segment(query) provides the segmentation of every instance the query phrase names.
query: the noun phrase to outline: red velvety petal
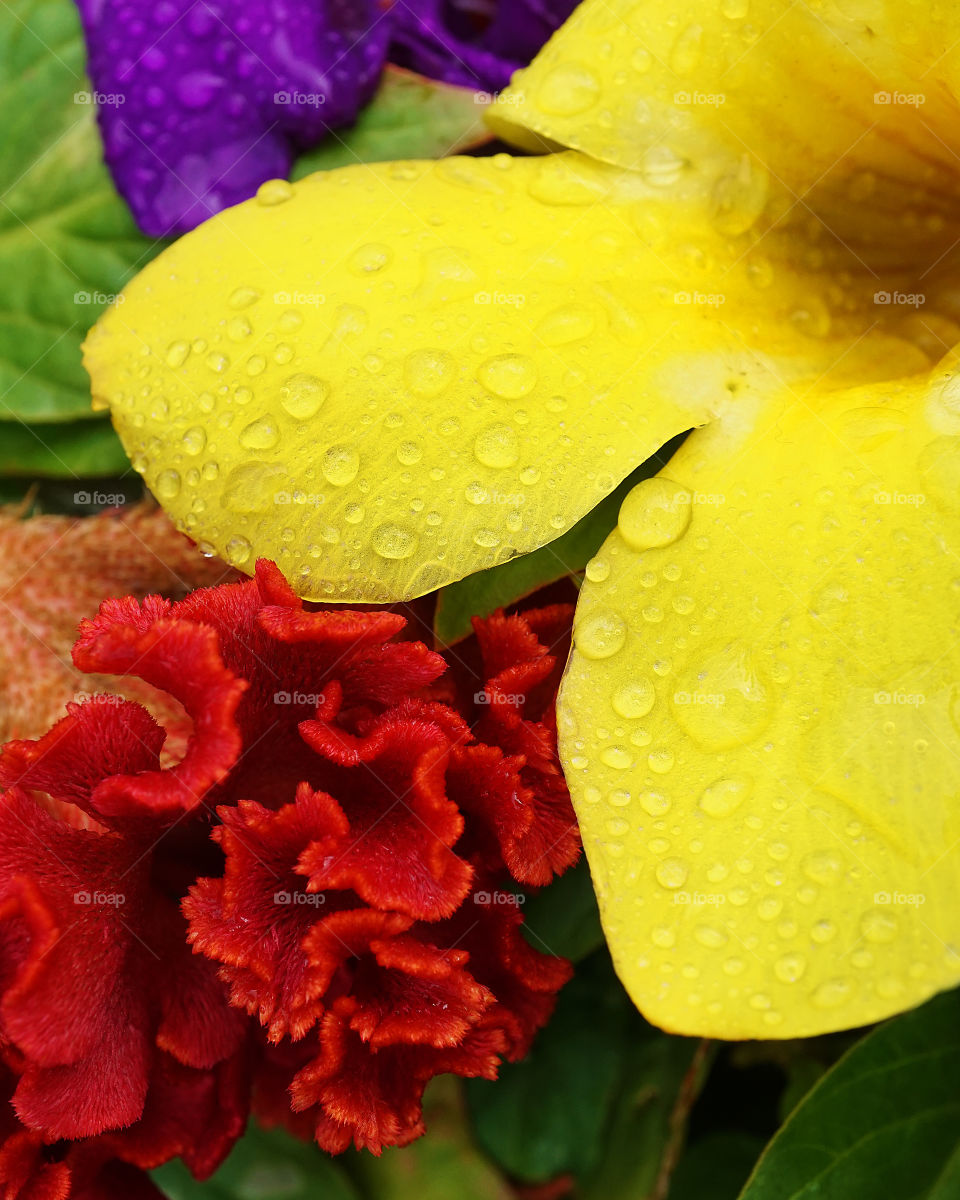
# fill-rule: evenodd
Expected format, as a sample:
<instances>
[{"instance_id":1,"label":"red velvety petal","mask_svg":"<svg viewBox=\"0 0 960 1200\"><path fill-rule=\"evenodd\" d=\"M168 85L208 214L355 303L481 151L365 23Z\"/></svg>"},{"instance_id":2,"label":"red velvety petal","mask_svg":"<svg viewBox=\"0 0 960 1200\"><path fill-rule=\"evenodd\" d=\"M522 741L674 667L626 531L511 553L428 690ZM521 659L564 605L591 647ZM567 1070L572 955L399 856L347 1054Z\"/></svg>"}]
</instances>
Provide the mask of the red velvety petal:
<instances>
[{"instance_id":1,"label":"red velvety petal","mask_svg":"<svg viewBox=\"0 0 960 1200\"><path fill-rule=\"evenodd\" d=\"M23 1130L6 1137L0 1150L0 1193L4 1200L68 1200L71 1194L71 1172L66 1162L46 1161L44 1144L39 1134Z\"/></svg>"},{"instance_id":2,"label":"red velvety petal","mask_svg":"<svg viewBox=\"0 0 960 1200\"><path fill-rule=\"evenodd\" d=\"M103 1039L102 1013L116 987L130 949L131 937L125 921L138 912L142 903L143 871L131 869L140 851L119 837L74 829L61 824L19 789L11 789L0 798L0 888L5 918L0 925L0 984L4 985L0 1013L4 1035L32 1059L45 1067L69 1063L93 1050ZM123 887L123 902L93 902L98 897L119 896Z\"/></svg>"},{"instance_id":3,"label":"red velvety petal","mask_svg":"<svg viewBox=\"0 0 960 1200\"><path fill-rule=\"evenodd\" d=\"M197 623L173 619L174 609L156 597L148 597L141 606L132 601L109 601L102 605L96 618L83 622L73 658L77 666L86 671L136 676L176 697L194 723L183 759L169 770L117 775L103 781L96 790L93 802L99 811L109 815L130 813L131 807L168 819L199 804L208 788L225 776L243 748L234 717L247 683L224 665L215 631ZM244 585L223 585L227 591Z\"/></svg>"},{"instance_id":4,"label":"red velvety petal","mask_svg":"<svg viewBox=\"0 0 960 1200\"><path fill-rule=\"evenodd\" d=\"M404 1146L424 1132L421 1097L427 1081L438 1074L453 1070L464 1076L496 1077L499 1040L495 1032L484 1029L471 1034L453 1051L419 1046L391 1046L373 1052L348 1025L357 1004L352 997L343 997L323 1020L319 1056L295 1076L291 1086L292 1106L296 1112L316 1108L315 1138L330 1153L342 1152L350 1143L379 1155L384 1146Z\"/></svg>"},{"instance_id":5,"label":"red velvety petal","mask_svg":"<svg viewBox=\"0 0 960 1200\"><path fill-rule=\"evenodd\" d=\"M231 1003L258 1017L274 1040L286 1034L301 1038L324 1010L320 999L329 982L329 966L312 962L303 948L304 938L323 912L326 897L309 894L306 879L297 873L297 862L307 846L315 846L320 858L341 850L348 831L345 817L333 798L301 785L295 802L274 812L252 801L242 801L236 809L220 809L223 824L215 834L227 858L222 880L200 879L183 903L190 926L189 940L195 950L221 963L220 976L231 985Z\"/></svg>"},{"instance_id":6,"label":"red velvety petal","mask_svg":"<svg viewBox=\"0 0 960 1200\"><path fill-rule=\"evenodd\" d=\"M351 734L330 723L319 721L304 722L300 729L306 742L332 762L344 767L331 787L350 822L350 844L333 856L312 847L305 851L298 866L316 890L350 888L369 903L430 920L451 914L467 893L473 876L471 867L451 850L463 831L463 816L447 795L445 779L449 742L447 734L433 721L392 709L359 735Z\"/></svg>"},{"instance_id":7,"label":"red velvety petal","mask_svg":"<svg viewBox=\"0 0 960 1200\"><path fill-rule=\"evenodd\" d=\"M250 1070L249 1055L246 1048L209 1071L192 1069L163 1054L157 1057L141 1119L130 1128L106 1134L97 1140L98 1150L143 1169L151 1169L179 1155L198 1179L206 1178L217 1169L245 1128L249 1110Z\"/></svg>"},{"instance_id":8,"label":"red velvety petal","mask_svg":"<svg viewBox=\"0 0 960 1200\"><path fill-rule=\"evenodd\" d=\"M205 1069L233 1056L245 1042L249 1030L242 1013L230 1006L226 992L213 964L191 952L187 943L187 928L179 913L174 911L164 930L166 945L161 949L160 1018L156 1034L156 1045L186 1066Z\"/></svg>"},{"instance_id":9,"label":"red velvety petal","mask_svg":"<svg viewBox=\"0 0 960 1200\"><path fill-rule=\"evenodd\" d=\"M363 909L333 913L316 924L303 943L312 961L327 964L328 980L325 1001L329 1006L348 993L357 1004L349 1016L349 1027L375 1049L392 1044L416 1044L439 1047L456 1046L494 1000L490 993L473 979L465 968L469 956L459 949L441 950L421 939L404 936L412 921L397 914Z\"/></svg>"},{"instance_id":10,"label":"red velvety petal","mask_svg":"<svg viewBox=\"0 0 960 1200\"><path fill-rule=\"evenodd\" d=\"M67 704L67 715L37 741L11 741L0 752L0 787L16 785L45 792L54 797L77 805L87 813L100 817L94 799L97 786L113 775L157 771L165 735L149 713L138 704L112 696L96 696L81 704Z\"/></svg>"},{"instance_id":11,"label":"red velvety petal","mask_svg":"<svg viewBox=\"0 0 960 1200\"><path fill-rule=\"evenodd\" d=\"M572 965L565 959L541 953L532 947L521 932L523 920L518 904L508 902L508 894L491 889L475 892L472 903L464 905L453 918L439 925L419 926L412 932L432 938L439 946L448 945L468 951L471 975L497 998L485 1016L484 1024L502 1029L506 1039L506 1054L513 1062L525 1055L535 1035L552 1013L557 992L572 975Z\"/></svg>"}]
</instances>

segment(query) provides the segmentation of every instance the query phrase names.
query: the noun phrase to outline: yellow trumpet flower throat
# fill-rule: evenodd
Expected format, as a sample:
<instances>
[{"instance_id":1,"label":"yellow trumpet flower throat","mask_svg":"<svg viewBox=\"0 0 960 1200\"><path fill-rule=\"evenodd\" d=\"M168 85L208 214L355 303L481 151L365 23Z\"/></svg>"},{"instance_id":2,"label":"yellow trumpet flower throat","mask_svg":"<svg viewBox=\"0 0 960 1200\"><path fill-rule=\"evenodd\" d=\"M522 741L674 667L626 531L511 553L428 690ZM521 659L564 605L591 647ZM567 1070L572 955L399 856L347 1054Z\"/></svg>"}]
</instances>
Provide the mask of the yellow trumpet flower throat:
<instances>
[{"instance_id":1,"label":"yellow trumpet flower throat","mask_svg":"<svg viewBox=\"0 0 960 1200\"><path fill-rule=\"evenodd\" d=\"M714 9L587 0L490 114L503 136L545 155L359 167L264 187L257 199L218 215L151 263L87 339L95 401L108 406L133 461L180 527L242 568L267 554L308 598L389 601L415 596L553 540L672 435L699 426L662 474L627 497L617 529L587 571L559 713L564 761L617 970L642 1012L669 1030L726 1037L796 1037L878 1020L960 980L956 896L960 839L956 518L960 487L960 389L948 353L960 338L954 282L960 226L960 161L953 87L960 65L954 16L888 0L815 5L729 0Z\"/></svg>"}]
</instances>

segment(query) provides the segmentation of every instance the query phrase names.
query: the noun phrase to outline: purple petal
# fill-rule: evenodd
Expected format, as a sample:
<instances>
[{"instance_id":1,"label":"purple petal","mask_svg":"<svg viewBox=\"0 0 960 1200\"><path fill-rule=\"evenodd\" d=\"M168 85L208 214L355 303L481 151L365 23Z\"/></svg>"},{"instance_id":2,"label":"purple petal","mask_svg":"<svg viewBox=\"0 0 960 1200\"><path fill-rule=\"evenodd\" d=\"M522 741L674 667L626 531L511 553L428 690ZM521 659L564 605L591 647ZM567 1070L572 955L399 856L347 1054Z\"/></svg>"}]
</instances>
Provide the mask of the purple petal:
<instances>
[{"instance_id":1,"label":"purple petal","mask_svg":"<svg viewBox=\"0 0 960 1200\"><path fill-rule=\"evenodd\" d=\"M528 64L555 30L568 18L580 0L395 0L391 13L393 28L390 56L392 61L435 79L496 92L505 87L514 71Z\"/></svg>"},{"instance_id":2,"label":"purple petal","mask_svg":"<svg viewBox=\"0 0 960 1200\"><path fill-rule=\"evenodd\" d=\"M320 140L329 130L351 122L375 90L386 53L390 23L377 0L121 0L77 0L87 40L88 69L95 92L106 159L118 187L145 233L156 237L187 231L221 209L249 198L264 180L287 175L296 152Z\"/></svg>"}]
</instances>

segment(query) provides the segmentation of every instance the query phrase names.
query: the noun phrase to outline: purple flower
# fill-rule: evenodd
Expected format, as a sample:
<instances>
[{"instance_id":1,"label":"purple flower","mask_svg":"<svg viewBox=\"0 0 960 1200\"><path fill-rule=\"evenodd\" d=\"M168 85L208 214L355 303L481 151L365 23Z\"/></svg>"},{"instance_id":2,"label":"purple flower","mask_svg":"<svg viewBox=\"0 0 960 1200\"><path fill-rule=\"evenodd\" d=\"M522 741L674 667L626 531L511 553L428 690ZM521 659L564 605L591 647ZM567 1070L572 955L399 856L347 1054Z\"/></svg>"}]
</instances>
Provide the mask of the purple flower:
<instances>
[{"instance_id":1,"label":"purple flower","mask_svg":"<svg viewBox=\"0 0 960 1200\"><path fill-rule=\"evenodd\" d=\"M391 13L393 28L392 60L434 79L495 92L506 86L513 72L529 63L549 37L572 13L579 0L395 0Z\"/></svg>"},{"instance_id":2,"label":"purple flower","mask_svg":"<svg viewBox=\"0 0 960 1200\"><path fill-rule=\"evenodd\" d=\"M295 153L321 139L329 130L351 122L375 90L386 53L391 21L377 0L127 0L78 0L88 51L88 69L95 94L106 159L118 187L145 233L158 237L187 231L214 213L250 197L264 180L288 175Z\"/></svg>"}]
</instances>

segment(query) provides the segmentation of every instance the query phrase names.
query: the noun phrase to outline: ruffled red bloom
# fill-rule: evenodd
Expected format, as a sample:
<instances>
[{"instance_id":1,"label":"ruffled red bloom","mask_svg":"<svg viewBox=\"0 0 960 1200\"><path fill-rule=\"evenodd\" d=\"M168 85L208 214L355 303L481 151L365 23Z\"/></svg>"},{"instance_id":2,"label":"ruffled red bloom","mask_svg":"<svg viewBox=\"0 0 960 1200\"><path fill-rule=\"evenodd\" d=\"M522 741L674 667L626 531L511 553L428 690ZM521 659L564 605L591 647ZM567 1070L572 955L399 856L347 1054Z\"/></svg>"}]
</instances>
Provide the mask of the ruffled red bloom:
<instances>
[{"instance_id":1,"label":"ruffled red bloom","mask_svg":"<svg viewBox=\"0 0 960 1200\"><path fill-rule=\"evenodd\" d=\"M475 622L476 637L457 649L456 670L419 642L402 639L405 617L389 612L306 609L271 563L259 563L255 580L197 591L176 604L159 598L108 600L82 627L73 658L84 671L137 677L171 696L193 723L183 755L169 766L163 757L164 731L142 705L110 696L75 705L41 740L10 742L0 755L0 943L0 1037L12 1101L0 1165L0 1195L41 1200L89 1194L153 1194L138 1172L180 1154L200 1179L214 1170L242 1130L251 1094L262 1118L314 1136L326 1150L405 1144L423 1132L421 1098L425 1083L439 1072L494 1078L501 1059L521 1057L548 1016L570 966L529 946L513 885L542 885L577 859L580 843L556 754L553 706L572 612L566 605Z\"/></svg>"}]
</instances>

